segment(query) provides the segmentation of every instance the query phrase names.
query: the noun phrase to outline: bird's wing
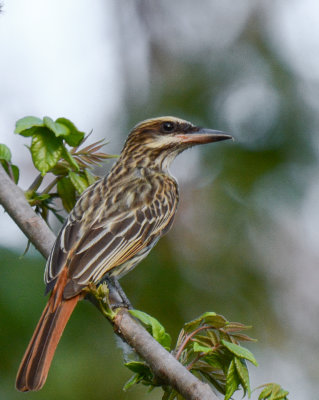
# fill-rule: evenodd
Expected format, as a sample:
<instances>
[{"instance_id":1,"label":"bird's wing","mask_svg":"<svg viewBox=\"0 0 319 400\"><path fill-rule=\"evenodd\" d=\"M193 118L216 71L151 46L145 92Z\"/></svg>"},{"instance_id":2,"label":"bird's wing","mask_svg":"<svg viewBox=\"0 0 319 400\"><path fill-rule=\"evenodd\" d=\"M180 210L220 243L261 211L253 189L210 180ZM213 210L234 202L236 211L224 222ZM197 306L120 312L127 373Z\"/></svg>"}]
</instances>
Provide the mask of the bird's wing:
<instances>
[{"instance_id":1,"label":"bird's wing","mask_svg":"<svg viewBox=\"0 0 319 400\"><path fill-rule=\"evenodd\" d=\"M59 235L49 258L46 271L46 280L48 291L52 288L59 273L66 264L68 268L70 280L65 295L67 297L71 297L76 294L90 282L96 283L110 270L130 260L140 253L144 248L157 239L168 230L171 225L177 204L177 199L173 201L166 200L161 202L156 198L150 203L111 215L107 215L105 219L96 219L94 223L82 232L83 221L73 219L71 214Z\"/></svg>"}]
</instances>

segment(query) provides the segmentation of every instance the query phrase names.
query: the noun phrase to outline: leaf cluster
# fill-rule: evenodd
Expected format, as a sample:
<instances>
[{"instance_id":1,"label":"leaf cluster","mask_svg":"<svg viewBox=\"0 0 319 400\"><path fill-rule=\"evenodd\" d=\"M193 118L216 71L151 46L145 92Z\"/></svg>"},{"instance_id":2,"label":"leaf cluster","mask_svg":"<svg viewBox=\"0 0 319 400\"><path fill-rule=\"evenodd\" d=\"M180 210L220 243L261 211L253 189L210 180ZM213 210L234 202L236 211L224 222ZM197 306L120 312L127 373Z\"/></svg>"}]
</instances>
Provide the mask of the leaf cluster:
<instances>
[{"instance_id":1,"label":"leaf cluster","mask_svg":"<svg viewBox=\"0 0 319 400\"><path fill-rule=\"evenodd\" d=\"M225 400L230 399L234 392L240 388L244 389L244 395L251 392L248 372L246 364L246 359L255 365L258 365L252 353L247 349L238 344L243 341L254 341L250 337L240 332L250 328L240 323L227 321L223 316L212 312L207 312L194 320L185 324L179 336L175 350L176 358L192 372L201 379L208 382L214 386L217 390L225 395Z\"/></svg>"},{"instance_id":2,"label":"leaf cluster","mask_svg":"<svg viewBox=\"0 0 319 400\"><path fill-rule=\"evenodd\" d=\"M15 133L25 137L31 137L31 144L29 148L34 166L40 173L25 193L30 205L35 206L35 210L47 221L50 210L57 218L62 219L53 204L55 198L61 198L64 209L69 213L74 206L77 196L98 179L92 174L91 170L105 160L114 156L100 152L105 143L101 140L86 146L82 146L89 136L85 136L84 132L77 129L73 122L65 118L52 119L48 116L42 119L32 116L27 116L17 121ZM0 145L0 160L11 177L17 182L19 174L18 168L11 163L11 152L5 145ZM49 173L52 178L45 188L39 189L45 177Z\"/></svg>"},{"instance_id":3,"label":"leaf cluster","mask_svg":"<svg viewBox=\"0 0 319 400\"><path fill-rule=\"evenodd\" d=\"M171 338L159 321L143 312L131 309L130 314L139 319L153 337L164 347L169 351L191 372L201 380L207 382L224 395L224 400L230 400L235 391L240 389L250 397L251 391L246 360L257 366L254 355L246 348L240 345L240 342L256 341L242 332L250 328L250 327L237 322L228 322L225 317L214 312L206 312L199 317L185 324L179 335L175 348L171 350ZM138 382L152 389L157 386L162 386L162 382L159 382L145 362L141 360L130 360L125 364L134 374L123 388L126 390ZM288 393L275 384L267 384L260 395L259 400L286 400ZM173 388L164 386L163 400L183 399Z\"/></svg>"}]
</instances>

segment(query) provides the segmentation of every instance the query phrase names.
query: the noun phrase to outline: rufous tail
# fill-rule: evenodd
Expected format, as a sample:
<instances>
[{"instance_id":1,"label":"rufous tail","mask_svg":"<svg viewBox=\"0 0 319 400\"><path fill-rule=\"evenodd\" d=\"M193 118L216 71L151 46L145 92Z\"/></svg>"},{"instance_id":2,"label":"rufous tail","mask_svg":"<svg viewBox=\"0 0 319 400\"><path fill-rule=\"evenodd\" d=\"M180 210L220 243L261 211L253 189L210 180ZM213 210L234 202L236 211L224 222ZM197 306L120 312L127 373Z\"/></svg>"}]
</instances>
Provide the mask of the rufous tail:
<instances>
[{"instance_id":1,"label":"rufous tail","mask_svg":"<svg viewBox=\"0 0 319 400\"><path fill-rule=\"evenodd\" d=\"M80 294L67 300L62 299L62 296L54 290L44 310L36 328L20 365L16 380L16 388L20 391L36 391L41 389L45 383L52 360L57 346L66 325L80 297Z\"/></svg>"}]
</instances>

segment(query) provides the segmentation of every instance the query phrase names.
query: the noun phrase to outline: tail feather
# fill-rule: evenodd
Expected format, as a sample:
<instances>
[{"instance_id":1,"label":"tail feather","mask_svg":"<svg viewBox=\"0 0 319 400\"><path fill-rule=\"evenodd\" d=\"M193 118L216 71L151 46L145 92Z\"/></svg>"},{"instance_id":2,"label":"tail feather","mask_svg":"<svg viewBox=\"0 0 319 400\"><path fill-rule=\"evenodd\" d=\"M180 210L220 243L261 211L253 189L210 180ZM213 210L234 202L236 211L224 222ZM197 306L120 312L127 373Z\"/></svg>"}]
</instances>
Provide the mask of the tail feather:
<instances>
[{"instance_id":1,"label":"tail feather","mask_svg":"<svg viewBox=\"0 0 319 400\"><path fill-rule=\"evenodd\" d=\"M32 391L40 390L45 383L50 366L57 346L66 325L80 297L80 294L70 299L62 300L56 305L56 295L51 297L43 312L20 365L16 380L16 388L20 391Z\"/></svg>"}]
</instances>

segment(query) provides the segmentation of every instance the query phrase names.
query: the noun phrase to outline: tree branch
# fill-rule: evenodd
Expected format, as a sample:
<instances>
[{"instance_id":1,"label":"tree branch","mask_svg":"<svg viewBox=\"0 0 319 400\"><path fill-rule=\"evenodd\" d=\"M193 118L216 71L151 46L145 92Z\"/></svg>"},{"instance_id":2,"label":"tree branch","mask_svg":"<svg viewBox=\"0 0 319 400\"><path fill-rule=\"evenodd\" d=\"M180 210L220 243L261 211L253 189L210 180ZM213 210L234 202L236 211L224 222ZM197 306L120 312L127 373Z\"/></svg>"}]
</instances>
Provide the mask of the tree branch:
<instances>
[{"instance_id":1,"label":"tree branch","mask_svg":"<svg viewBox=\"0 0 319 400\"><path fill-rule=\"evenodd\" d=\"M25 197L23 192L9 177L6 173L1 164L0 165L0 203L15 222L40 253L47 259L55 240L55 236L43 219L35 213L35 212L31 207Z\"/></svg>"},{"instance_id":2,"label":"tree branch","mask_svg":"<svg viewBox=\"0 0 319 400\"><path fill-rule=\"evenodd\" d=\"M126 309L121 309L117 314L114 321L114 326L115 332L125 340L148 364L154 373L161 381L166 382L181 394L185 399L196 400L219 400L209 386L198 379L183 366L150 335L142 326L133 319Z\"/></svg>"},{"instance_id":3,"label":"tree branch","mask_svg":"<svg viewBox=\"0 0 319 400\"><path fill-rule=\"evenodd\" d=\"M114 330L121 337L146 361L156 376L179 392L186 400L218 400L217 396L213 393L209 385L204 383L199 380L184 367L168 352L130 315L126 309L121 309L117 314L114 321ZM14 184L0 164L0 203L28 238L42 255L46 258L48 257L55 240L55 236L43 219L36 214L30 206L26 199L22 190Z\"/></svg>"}]
</instances>

